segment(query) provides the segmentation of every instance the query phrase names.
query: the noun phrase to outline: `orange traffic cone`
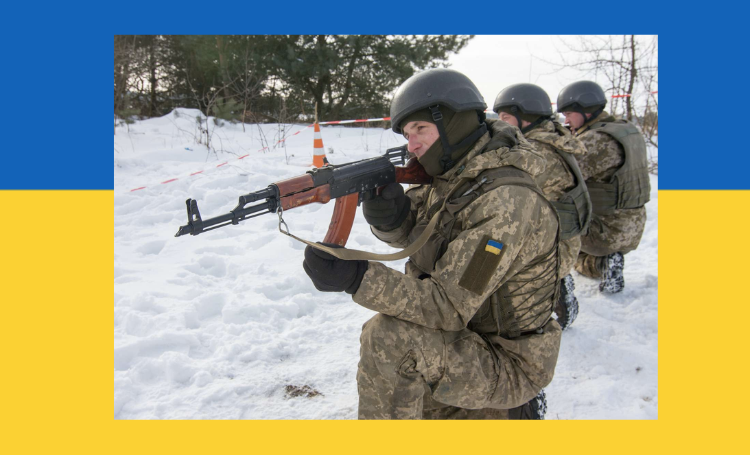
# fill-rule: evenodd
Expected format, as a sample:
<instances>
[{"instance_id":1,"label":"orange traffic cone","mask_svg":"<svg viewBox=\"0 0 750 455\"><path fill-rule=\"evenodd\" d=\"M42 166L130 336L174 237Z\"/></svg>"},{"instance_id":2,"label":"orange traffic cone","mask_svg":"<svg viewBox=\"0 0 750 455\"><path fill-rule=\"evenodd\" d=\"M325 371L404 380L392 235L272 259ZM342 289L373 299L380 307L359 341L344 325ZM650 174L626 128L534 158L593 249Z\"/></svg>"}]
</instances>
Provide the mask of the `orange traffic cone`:
<instances>
[{"instance_id":1,"label":"orange traffic cone","mask_svg":"<svg viewBox=\"0 0 750 455\"><path fill-rule=\"evenodd\" d=\"M329 163L326 157L322 138L319 124L316 122L314 125L314 147L313 166L319 168L328 165Z\"/></svg>"}]
</instances>

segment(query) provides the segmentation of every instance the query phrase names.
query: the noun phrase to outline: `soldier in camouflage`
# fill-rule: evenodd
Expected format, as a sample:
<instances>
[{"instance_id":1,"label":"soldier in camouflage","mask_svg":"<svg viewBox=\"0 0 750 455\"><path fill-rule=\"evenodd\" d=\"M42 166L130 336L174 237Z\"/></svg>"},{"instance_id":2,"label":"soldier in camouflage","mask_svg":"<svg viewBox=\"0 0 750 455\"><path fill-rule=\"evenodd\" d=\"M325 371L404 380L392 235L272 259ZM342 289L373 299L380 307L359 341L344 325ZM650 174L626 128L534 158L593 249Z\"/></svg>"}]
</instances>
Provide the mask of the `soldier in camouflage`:
<instances>
[{"instance_id":1,"label":"soldier in camouflage","mask_svg":"<svg viewBox=\"0 0 750 455\"><path fill-rule=\"evenodd\" d=\"M578 302L574 294L574 281L570 274L579 254L581 245L581 234L587 227L591 217L591 204L587 189L576 161L585 155L586 149L572 134L554 119L550 99L546 92L539 86L527 83L519 83L505 88L497 95L493 108L501 120L520 129L524 136L547 161L546 171L534 177L536 182L558 211L561 224L561 238L560 249L562 282L560 297L555 307L558 322L564 330L572 324L578 313Z\"/></svg>"},{"instance_id":2,"label":"soldier in camouflage","mask_svg":"<svg viewBox=\"0 0 750 455\"><path fill-rule=\"evenodd\" d=\"M601 279L600 288L602 292L616 293L622 291L624 284L623 270L625 254L636 249L644 231L646 220L645 206L650 196L650 183L648 175L645 140L634 125L624 120L617 120L604 110L607 100L600 86L590 81L579 81L565 87L558 96L557 108L565 117L572 132L586 146L587 152L584 156L576 156L590 192L594 214L587 233L582 239L581 252L578 257L575 267L578 272L589 277Z\"/></svg>"},{"instance_id":3,"label":"soldier in camouflage","mask_svg":"<svg viewBox=\"0 0 750 455\"><path fill-rule=\"evenodd\" d=\"M433 178L432 184L412 186L405 194L401 184L387 185L380 196L363 204L364 214L375 236L394 247L405 247L426 231L433 216L438 220L425 245L408 259L405 274L373 261L344 261L308 246L303 267L319 290L349 292L356 303L379 313L364 324L357 377L360 419L438 419L457 418L488 419L524 417L530 408L542 409L544 400L539 391L551 381L557 360L561 328L551 316L559 288L558 217L531 176L544 172L546 162L517 131L502 122L484 123L484 101L473 83L461 73L446 69L434 69L414 75L399 88L390 107L394 131L407 137L410 149Z\"/></svg>"}]
</instances>

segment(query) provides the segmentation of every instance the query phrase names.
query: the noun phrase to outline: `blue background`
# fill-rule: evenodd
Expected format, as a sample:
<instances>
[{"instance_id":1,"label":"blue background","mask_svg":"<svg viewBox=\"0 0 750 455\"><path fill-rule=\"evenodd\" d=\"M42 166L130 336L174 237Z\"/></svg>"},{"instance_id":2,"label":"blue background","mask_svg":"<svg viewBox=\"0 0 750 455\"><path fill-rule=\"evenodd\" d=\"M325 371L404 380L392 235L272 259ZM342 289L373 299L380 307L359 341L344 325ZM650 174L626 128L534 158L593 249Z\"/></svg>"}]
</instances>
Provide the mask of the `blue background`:
<instances>
[{"instance_id":1,"label":"blue background","mask_svg":"<svg viewBox=\"0 0 750 455\"><path fill-rule=\"evenodd\" d=\"M743 175L750 161L743 136L745 96L746 14L725 2L664 4L653 2L448 2L443 0L415 2L236 2L108 3L82 2L60 5L42 1L4 8L2 84L6 111L1 114L0 138L5 155L0 168L0 189L113 189L113 156L109 147L110 71L113 67L113 34L231 34L312 33L363 34L373 33L446 34L658 34L660 47L661 111L660 189L749 189L750 181ZM63 99L70 104L62 105L55 94L65 92Z\"/></svg>"}]
</instances>

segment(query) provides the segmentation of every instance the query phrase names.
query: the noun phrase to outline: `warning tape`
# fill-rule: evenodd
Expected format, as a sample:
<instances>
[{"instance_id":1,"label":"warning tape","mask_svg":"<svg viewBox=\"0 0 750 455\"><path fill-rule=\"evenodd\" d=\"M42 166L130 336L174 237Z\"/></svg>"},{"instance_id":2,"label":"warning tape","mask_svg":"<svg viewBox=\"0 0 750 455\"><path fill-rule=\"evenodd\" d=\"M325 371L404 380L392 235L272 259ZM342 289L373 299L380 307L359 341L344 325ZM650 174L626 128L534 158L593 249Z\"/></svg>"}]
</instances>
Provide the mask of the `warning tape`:
<instances>
[{"instance_id":1,"label":"warning tape","mask_svg":"<svg viewBox=\"0 0 750 455\"><path fill-rule=\"evenodd\" d=\"M391 117L387 117L383 118L364 119L348 120L344 120L324 122L319 122L319 125L330 125L337 124L360 123L364 122L385 121L390 121Z\"/></svg>"},{"instance_id":2,"label":"warning tape","mask_svg":"<svg viewBox=\"0 0 750 455\"><path fill-rule=\"evenodd\" d=\"M323 122L319 122L319 125L333 125L337 124L360 123L378 121L389 121L391 117L383 117L385 118L365 119L343 120ZM314 123L307 126L287 137L281 139L273 144L257 150L257 152L261 152L284 142L288 139L299 134L309 128L313 127ZM228 164L232 161L238 161L243 159L250 155L249 153L235 159L221 163L212 168L205 169L189 174L188 178L202 173L209 169L219 168ZM160 183L161 185L173 182L181 179L178 177L166 180ZM148 186L142 186L129 190L130 193L148 188Z\"/></svg>"},{"instance_id":3,"label":"warning tape","mask_svg":"<svg viewBox=\"0 0 750 455\"><path fill-rule=\"evenodd\" d=\"M624 94L620 95L611 95L611 98L624 98L634 96L631 94ZM658 91L653 91L651 92L647 92L650 94L658 94ZM550 103L555 106L556 102L555 102Z\"/></svg>"},{"instance_id":4,"label":"warning tape","mask_svg":"<svg viewBox=\"0 0 750 455\"><path fill-rule=\"evenodd\" d=\"M257 152L261 152L279 144L311 127L314 125L309 125L298 131L292 134L288 137L283 138L272 145L266 146L262 148L257 150ZM217 165L212 168L219 168L229 164L230 161L238 161L243 159L251 155L248 153L233 160L227 161ZM188 177L191 177L200 174L204 173L208 169L204 169L199 171L191 173ZM173 182L179 180L179 177L163 181L159 184L165 184ZM129 192L137 191L148 188L147 186L144 186L132 189Z\"/></svg>"},{"instance_id":5,"label":"warning tape","mask_svg":"<svg viewBox=\"0 0 750 455\"><path fill-rule=\"evenodd\" d=\"M390 121L391 117L385 117L381 118L361 119L339 120L323 122L319 122L319 125L335 125L370 122L383 121ZM287 137L281 139L275 143L257 150L258 153L269 149L279 144L284 142L288 139L299 134L309 128L315 125L311 124ZM167 184L179 180L179 178L173 178L162 182L159 184ZM612 95L612 98L630 97L632 94L625 94L623 95ZM199 171L191 173L188 177L194 176L202 173L208 169L204 169ZM147 186L142 186L130 190L130 192L138 191L148 188ZM232 161L237 161L246 158L250 154L246 154ZM230 162L228 161L215 166L215 168L219 168L228 164ZM657 94L659 91L655 91L650 94ZM552 105L557 104L553 102Z\"/></svg>"},{"instance_id":6,"label":"warning tape","mask_svg":"<svg viewBox=\"0 0 750 455\"><path fill-rule=\"evenodd\" d=\"M612 95L611 98L623 98L630 97L633 95L631 94L623 94L621 95ZM658 94L658 91L651 91L653 92L649 92L649 94Z\"/></svg>"}]
</instances>

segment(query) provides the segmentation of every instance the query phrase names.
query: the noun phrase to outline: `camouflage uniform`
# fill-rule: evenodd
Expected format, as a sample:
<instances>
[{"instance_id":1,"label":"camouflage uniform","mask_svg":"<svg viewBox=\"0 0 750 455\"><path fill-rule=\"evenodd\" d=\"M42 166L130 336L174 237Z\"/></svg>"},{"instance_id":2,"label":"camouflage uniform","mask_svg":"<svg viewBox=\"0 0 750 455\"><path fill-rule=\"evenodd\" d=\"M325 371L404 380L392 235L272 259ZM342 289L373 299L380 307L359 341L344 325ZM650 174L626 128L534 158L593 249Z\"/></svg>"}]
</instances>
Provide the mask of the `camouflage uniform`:
<instances>
[{"instance_id":1,"label":"camouflage uniform","mask_svg":"<svg viewBox=\"0 0 750 455\"><path fill-rule=\"evenodd\" d=\"M550 318L557 291L559 261L557 249L558 222L554 210L540 194L524 186L503 185L482 193L451 198L437 228L426 245L407 262L405 274L371 261L353 301L379 313L364 325L361 337L361 358L358 366L359 414L360 419L495 418L507 417L507 410L525 404L552 380L558 354L561 331L558 323ZM484 171L511 166L535 176L544 170L545 162L520 135L516 138L522 143L512 148L501 147L481 153L491 138L487 132L453 168L434 179L432 185L414 186L406 192L412 203L411 213L401 226L391 231L372 230L377 237L394 247L405 247L417 237L448 194L464 178L476 178ZM503 244L499 255L485 251L488 238ZM463 188L455 194L464 195Z\"/></svg>"},{"instance_id":2,"label":"camouflage uniform","mask_svg":"<svg viewBox=\"0 0 750 455\"><path fill-rule=\"evenodd\" d=\"M626 253L636 249L644 232L646 220L646 210L644 206L636 209L616 209L612 215L593 215L587 234L582 237L581 252L574 267L579 273L594 278L599 278L607 255L617 252ZM607 182L624 163L625 153L621 144L604 132L588 130L588 126L598 122L607 122L615 120L610 114L604 112L597 117L589 121L574 134L586 146L587 152L584 156L576 156L582 173L586 182Z\"/></svg>"},{"instance_id":3,"label":"camouflage uniform","mask_svg":"<svg viewBox=\"0 0 750 455\"><path fill-rule=\"evenodd\" d=\"M575 156L576 160L580 160L586 153L586 149L581 142L576 139L570 134L561 135L552 121L546 120L525 134L526 138L545 159L547 163L545 171L534 178L536 182L550 201L557 201L568 191L575 187L575 177L567 163L556 150L561 150ZM561 277L568 275L573 268L581 248L581 236L576 236L560 242Z\"/></svg>"}]
</instances>

